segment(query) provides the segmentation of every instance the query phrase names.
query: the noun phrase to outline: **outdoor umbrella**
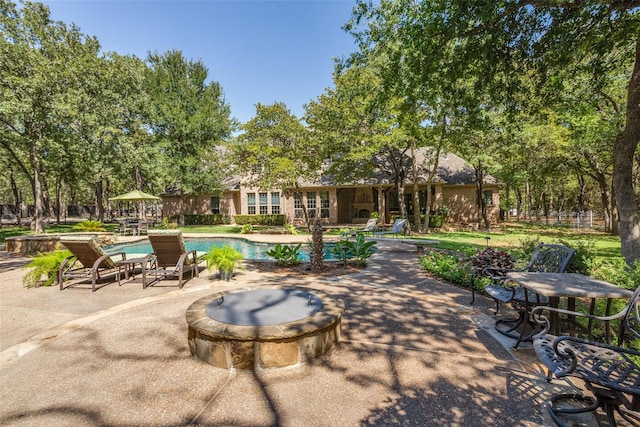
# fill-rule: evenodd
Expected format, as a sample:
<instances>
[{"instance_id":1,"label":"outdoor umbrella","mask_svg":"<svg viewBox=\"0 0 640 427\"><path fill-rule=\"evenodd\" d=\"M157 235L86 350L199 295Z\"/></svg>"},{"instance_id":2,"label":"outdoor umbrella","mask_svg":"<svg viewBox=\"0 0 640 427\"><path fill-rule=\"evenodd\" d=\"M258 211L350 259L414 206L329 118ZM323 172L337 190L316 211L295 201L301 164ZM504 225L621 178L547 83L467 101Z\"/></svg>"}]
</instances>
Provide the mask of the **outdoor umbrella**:
<instances>
[{"instance_id":1,"label":"outdoor umbrella","mask_svg":"<svg viewBox=\"0 0 640 427\"><path fill-rule=\"evenodd\" d=\"M109 198L110 201L121 202L135 202L154 201L158 201L162 199L152 195L138 190L134 190L129 192L115 197ZM144 209L140 209L140 214L142 218L144 214ZM156 217L157 215L157 208L156 210Z\"/></svg>"},{"instance_id":2,"label":"outdoor umbrella","mask_svg":"<svg viewBox=\"0 0 640 427\"><path fill-rule=\"evenodd\" d=\"M110 198L108 199L111 201L120 201L124 202L141 201L157 201L162 199L152 195L138 190L134 190L124 194Z\"/></svg>"}]
</instances>

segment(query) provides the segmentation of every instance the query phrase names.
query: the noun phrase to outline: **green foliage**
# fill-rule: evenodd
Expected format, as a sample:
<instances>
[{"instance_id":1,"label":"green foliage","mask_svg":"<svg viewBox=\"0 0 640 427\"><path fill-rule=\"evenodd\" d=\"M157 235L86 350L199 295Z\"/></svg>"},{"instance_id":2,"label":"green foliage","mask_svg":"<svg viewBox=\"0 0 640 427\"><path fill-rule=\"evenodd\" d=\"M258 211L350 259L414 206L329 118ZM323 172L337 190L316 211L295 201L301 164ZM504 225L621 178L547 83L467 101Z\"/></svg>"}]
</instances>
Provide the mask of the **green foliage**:
<instances>
[{"instance_id":1,"label":"green foliage","mask_svg":"<svg viewBox=\"0 0 640 427\"><path fill-rule=\"evenodd\" d=\"M216 225L223 224L227 223L224 216L219 214L185 214L184 217L185 225Z\"/></svg>"},{"instance_id":2,"label":"green foliage","mask_svg":"<svg viewBox=\"0 0 640 427\"><path fill-rule=\"evenodd\" d=\"M427 249L424 255L420 257L420 263L425 270L435 275L452 282L458 284L465 286L470 286L472 282L470 271L468 265L459 262L458 256L448 252L431 249Z\"/></svg>"},{"instance_id":3,"label":"green foliage","mask_svg":"<svg viewBox=\"0 0 640 427\"><path fill-rule=\"evenodd\" d=\"M102 232L106 231L103 223L99 221L89 220L84 220L74 226L74 230L80 231L91 232Z\"/></svg>"},{"instance_id":4,"label":"green foliage","mask_svg":"<svg viewBox=\"0 0 640 427\"><path fill-rule=\"evenodd\" d=\"M243 254L229 246L214 246L204 257L207 267L209 271L217 270L221 273L228 274L233 271L240 261L244 258Z\"/></svg>"},{"instance_id":5,"label":"green foliage","mask_svg":"<svg viewBox=\"0 0 640 427\"><path fill-rule=\"evenodd\" d=\"M293 224L287 223L285 224L284 225L285 231L289 234L293 235L297 235L298 233L297 229L296 228Z\"/></svg>"},{"instance_id":6,"label":"green foliage","mask_svg":"<svg viewBox=\"0 0 640 427\"><path fill-rule=\"evenodd\" d=\"M570 242L562 239L559 242L564 245L570 247L576 251L573 256L567 269L567 272L581 273L582 274L589 275L590 271L590 266L592 263L595 256L594 252L595 242L594 240L574 240Z\"/></svg>"},{"instance_id":7,"label":"green foliage","mask_svg":"<svg viewBox=\"0 0 640 427\"><path fill-rule=\"evenodd\" d=\"M520 239L520 249L522 254L521 258L527 259L531 259L538 245L542 243L540 236L534 235L528 235Z\"/></svg>"},{"instance_id":8,"label":"green foliage","mask_svg":"<svg viewBox=\"0 0 640 427\"><path fill-rule=\"evenodd\" d=\"M235 215L234 219L237 225L243 225L247 224L254 225L277 226L281 226L285 225L287 220L286 215L280 214L265 214L263 215Z\"/></svg>"},{"instance_id":9,"label":"green foliage","mask_svg":"<svg viewBox=\"0 0 640 427\"><path fill-rule=\"evenodd\" d=\"M240 233L243 234L247 234L253 231L253 225L251 224L244 224L241 229Z\"/></svg>"},{"instance_id":10,"label":"green foliage","mask_svg":"<svg viewBox=\"0 0 640 427\"><path fill-rule=\"evenodd\" d=\"M300 262L299 257L302 244L294 246L283 244L277 243L274 248L267 251L267 255L275 259L278 265L291 266L296 265Z\"/></svg>"},{"instance_id":11,"label":"green foliage","mask_svg":"<svg viewBox=\"0 0 640 427\"><path fill-rule=\"evenodd\" d=\"M376 219L379 219L380 216L378 211L373 211L372 213L371 211L370 218Z\"/></svg>"},{"instance_id":12,"label":"green foliage","mask_svg":"<svg viewBox=\"0 0 640 427\"><path fill-rule=\"evenodd\" d=\"M67 250L59 250L47 253L40 253L31 260L24 268L33 268L32 270L23 276L23 284L25 287L46 286L51 286L56 280L57 274L61 264L67 257L71 256L71 252ZM46 278L42 283L42 278L44 275Z\"/></svg>"},{"instance_id":13,"label":"green foliage","mask_svg":"<svg viewBox=\"0 0 640 427\"><path fill-rule=\"evenodd\" d=\"M346 260L354 258L359 265L366 265L367 259L373 255L376 251L375 245L378 243L375 241L367 241L363 234L357 234L355 240L343 239L335 243L330 252L337 258L343 260L346 264Z\"/></svg>"}]
</instances>

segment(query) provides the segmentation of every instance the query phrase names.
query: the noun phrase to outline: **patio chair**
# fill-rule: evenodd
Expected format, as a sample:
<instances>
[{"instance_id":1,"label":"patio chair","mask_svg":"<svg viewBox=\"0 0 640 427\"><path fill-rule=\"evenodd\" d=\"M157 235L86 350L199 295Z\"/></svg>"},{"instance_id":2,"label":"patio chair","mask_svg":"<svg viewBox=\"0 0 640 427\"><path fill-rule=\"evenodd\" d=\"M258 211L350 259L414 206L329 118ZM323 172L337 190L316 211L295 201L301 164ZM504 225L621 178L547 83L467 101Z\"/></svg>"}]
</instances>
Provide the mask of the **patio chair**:
<instances>
[{"instance_id":1,"label":"patio chair","mask_svg":"<svg viewBox=\"0 0 640 427\"><path fill-rule=\"evenodd\" d=\"M372 218L367 221L367 222L365 226L361 229L352 231L350 233L351 236L356 236L357 234L361 234L365 235L369 233L373 234L377 227L378 222L378 218Z\"/></svg>"},{"instance_id":2,"label":"patio chair","mask_svg":"<svg viewBox=\"0 0 640 427\"><path fill-rule=\"evenodd\" d=\"M118 282L120 281L119 266L119 262L127 258L125 252L119 252L115 254L107 254L93 238L88 236L62 236L60 241L72 254L63 261L60 266L58 272L58 282L61 290L65 288L64 283L66 279L91 279L92 291L96 291L96 282L102 275L113 273L117 275Z\"/></svg>"},{"instance_id":3,"label":"patio chair","mask_svg":"<svg viewBox=\"0 0 640 427\"><path fill-rule=\"evenodd\" d=\"M528 321L526 310L525 292L523 287L515 285L506 279L506 273L519 271L536 272L564 273L570 262L575 250L563 245L551 244L539 244L536 248L528 265L522 269L504 269L492 267L485 267L479 275L490 278L491 283L484 288L485 292L495 300L496 306L495 315L499 313L501 303L513 303L519 314L517 318L498 319L495 324L496 330L506 336L517 339L523 335L516 331ZM549 303L548 299L533 292L527 292L528 306L545 305ZM475 291L473 285L472 295ZM506 328L501 327L506 324Z\"/></svg>"},{"instance_id":4,"label":"patio chair","mask_svg":"<svg viewBox=\"0 0 640 427\"><path fill-rule=\"evenodd\" d=\"M637 362L640 357L640 351L632 346L632 342L640 339L640 286L638 286L624 309L618 313L610 316L599 316L556 308L540 306L532 309L532 317L539 324L544 325L542 332L534 336L533 343L536 355L548 370L547 378L550 382L553 376L558 378L568 376L578 378L584 381L587 388L594 395L587 397L580 393L570 394L561 394L553 396L547 406L551 416L559 426L569 426L560 419L561 414L589 412L602 408L606 413L609 426L616 426L615 412L633 425L640 425L640 367ZM588 318L590 322L594 320L606 321L620 320L616 345L569 336L556 336L548 333L551 327L550 316L552 312L578 317ZM566 400L580 401L583 405L579 408L562 406L557 403Z\"/></svg>"},{"instance_id":5,"label":"patio chair","mask_svg":"<svg viewBox=\"0 0 640 427\"><path fill-rule=\"evenodd\" d=\"M128 225L124 222L120 222L120 234L123 235L133 234L133 229L129 227L126 226Z\"/></svg>"},{"instance_id":6,"label":"patio chair","mask_svg":"<svg viewBox=\"0 0 640 427\"><path fill-rule=\"evenodd\" d=\"M154 258L143 282L143 289L150 285L147 280L151 274L155 276L155 283L162 278L174 277L178 276L178 287L181 288L184 284L183 277L185 272L191 272L192 276L198 277L198 255L195 250L187 251L181 231L177 230L148 230L148 237L152 247Z\"/></svg>"},{"instance_id":7,"label":"patio chair","mask_svg":"<svg viewBox=\"0 0 640 427\"><path fill-rule=\"evenodd\" d=\"M145 220L143 221L139 221L137 225L137 234L140 235L144 234L148 234L149 227L149 223Z\"/></svg>"},{"instance_id":8,"label":"patio chair","mask_svg":"<svg viewBox=\"0 0 640 427\"><path fill-rule=\"evenodd\" d=\"M406 223L406 219L396 219L391 229L389 230L384 230L374 231L374 236L379 237L383 237L388 234L393 234L396 238L401 232L402 234Z\"/></svg>"}]
</instances>

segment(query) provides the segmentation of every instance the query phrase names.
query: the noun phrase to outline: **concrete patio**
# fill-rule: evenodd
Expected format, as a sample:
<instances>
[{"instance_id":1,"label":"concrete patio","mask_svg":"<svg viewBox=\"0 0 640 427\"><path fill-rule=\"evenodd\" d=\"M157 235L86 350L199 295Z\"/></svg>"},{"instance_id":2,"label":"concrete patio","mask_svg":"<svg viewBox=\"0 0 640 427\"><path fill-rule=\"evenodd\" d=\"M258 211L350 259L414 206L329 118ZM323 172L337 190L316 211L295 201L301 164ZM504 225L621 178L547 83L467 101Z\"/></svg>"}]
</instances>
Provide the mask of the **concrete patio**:
<instances>
[{"instance_id":1,"label":"concrete patio","mask_svg":"<svg viewBox=\"0 0 640 427\"><path fill-rule=\"evenodd\" d=\"M171 279L143 290L139 280L111 284L91 293L90 289L73 288L60 291L57 287L24 289L21 280L27 258L0 252L0 426L292 426L542 426L553 425L542 405L550 394L569 388L565 381L546 382L530 347L513 352L510 340L496 337L493 330L493 302L480 296L473 307L469 305L470 292L429 277L418 267L416 247L388 239L379 239L380 250L362 273L328 279L260 272L250 269L239 272L230 283L211 278L206 270L179 290ZM215 368L189 354L185 313L191 302L219 290L276 284L316 288L344 301L346 308L342 321L342 340L338 346L311 362L293 367L255 371L238 371Z\"/></svg>"}]
</instances>

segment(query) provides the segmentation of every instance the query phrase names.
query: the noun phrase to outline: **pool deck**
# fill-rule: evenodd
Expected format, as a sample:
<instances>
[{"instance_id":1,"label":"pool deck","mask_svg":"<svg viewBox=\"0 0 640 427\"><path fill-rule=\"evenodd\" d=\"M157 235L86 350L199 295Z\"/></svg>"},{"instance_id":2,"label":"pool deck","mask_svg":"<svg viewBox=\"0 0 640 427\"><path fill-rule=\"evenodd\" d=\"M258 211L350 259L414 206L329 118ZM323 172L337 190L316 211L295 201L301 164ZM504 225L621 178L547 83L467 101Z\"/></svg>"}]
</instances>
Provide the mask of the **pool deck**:
<instances>
[{"instance_id":1,"label":"pool deck","mask_svg":"<svg viewBox=\"0 0 640 427\"><path fill-rule=\"evenodd\" d=\"M391 239L377 239L379 248L365 271L347 276L321 278L261 272L249 268L238 273L231 282L219 281L202 268L200 277L189 280L180 290L171 279L143 290L139 278L122 284L110 283L95 292L77 287L61 291L56 287L24 289L21 282L27 257L0 252L0 425L9 426L383 426L395 425L445 426L553 426L542 406L551 393L570 388L564 380L547 383L529 345L515 352L509 347L514 342L493 332L493 302L480 296L475 306L469 306L470 292L427 276L418 266L416 247ZM305 364L286 368L249 371L218 369L189 354L185 311L195 300L219 291L274 284L316 288L344 301L346 308L343 317L341 342L328 353ZM263 242L305 242L309 236L248 235ZM129 236L118 241L135 240Z\"/></svg>"}]
</instances>

